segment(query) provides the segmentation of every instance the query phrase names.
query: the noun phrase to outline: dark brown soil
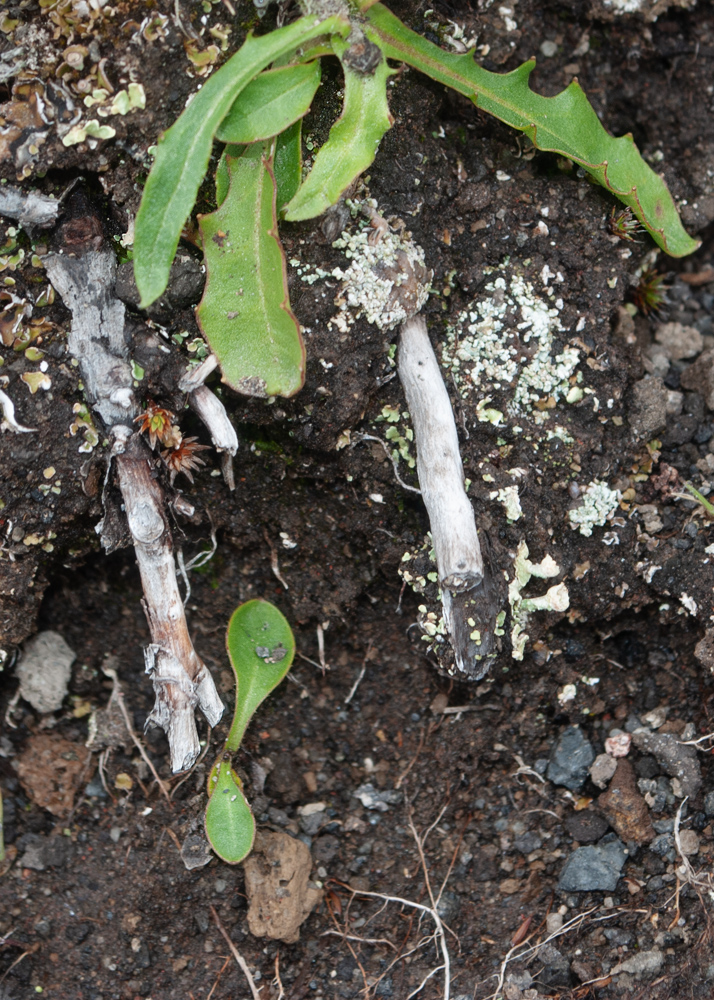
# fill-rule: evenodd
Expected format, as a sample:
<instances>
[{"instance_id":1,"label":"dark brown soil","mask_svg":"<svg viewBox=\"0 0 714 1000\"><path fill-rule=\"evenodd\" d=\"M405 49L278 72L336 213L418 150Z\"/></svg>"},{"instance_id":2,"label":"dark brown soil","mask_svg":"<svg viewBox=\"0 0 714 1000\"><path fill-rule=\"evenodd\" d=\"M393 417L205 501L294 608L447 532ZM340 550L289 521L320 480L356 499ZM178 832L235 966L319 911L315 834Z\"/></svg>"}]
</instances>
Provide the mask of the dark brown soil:
<instances>
[{"instance_id":1,"label":"dark brown soil","mask_svg":"<svg viewBox=\"0 0 714 1000\"><path fill-rule=\"evenodd\" d=\"M583 315L581 366L589 392L576 406L559 402L553 418L567 433L549 439L531 413L519 433L478 420L471 402L452 393L464 431L462 449L471 495L500 567L507 571L523 538L534 561L553 556L570 591L569 613L532 615L524 660L512 661L508 642L490 677L476 686L443 680L414 627L421 598L401 586L402 556L422 545L428 525L420 498L401 489L379 444L335 447L360 431L384 436L383 407L405 408L389 357L390 335L360 320L343 335L328 326L335 291L290 272L292 304L307 333L307 381L302 394L269 404L222 392L241 439L235 494L222 485L215 455L184 491L198 513L175 531L188 559L217 531L218 553L191 581L188 625L228 704L232 683L222 637L232 609L250 596L272 599L294 625L299 651L291 677L257 713L238 759L259 824L299 836L309 844L325 898L291 946L253 937L247 929L243 871L218 862L188 871L178 850L185 837L201 829L207 767L202 762L167 803L132 743L103 757L104 788L94 753L77 782L73 811L56 816L34 801L17 761L49 733L82 750L90 711L105 706L113 685L101 670L111 656L138 734L154 701L141 654L148 637L133 553L100 554L96 533L105 460L102 445L80 454L83 432L69 433L82 395L64 340L70 316L59 301L34 308L52 389L31 394L20 376L39 367L3 333L1 378L22 423L37 433L0 436L0 626L6 658L0 681L0 774L8 855L0 882L0 998L247 998L248 986L212 919L211 906L255 975L262 1000L372 996L405 1000L442 961L429 919L403 903L355 896L345 886L426 905L441 889L453 997L710 998L714 990L710 893L704 884L714 859L714 774L704 741L699 758L702 780L681 809L681 826L699 837L690 865L702 884L688 883L670 834L682 797L661 760L632 746L629 800L641 803L649 780L664 794L631 828L620 880L612 891L565 891L557 883L575 849L607 835L613 812L590 779L573 792L545 777L546 764L565 729L577 723L597 754L613 728L632 730L654 708L668 709L660 732L691 739L714 731L713 654L693 651L712 622L712 521L698 504L671 496L687 481L708 492L714 472L714 417L706 384L684 374L697 358L673 359L661 378L673 397L665 424L649 429L639 393L654 335L667 321L700 331L700 354L714 347L714 281L696 281L714 262L713 8L657 5L658 19L614 14L610 3L497 5L436 0L432 11L407 0L389 7L429 38L452 17L487 50L482 65L506 72L553 41L556 55L540 59L531 85L550 96L576 75L609 131L632 131L642 153L662 171L701 250L681 262L659 255L655 265L671 287L660 313L627 313L635 271L654 244L618 242L607 227L614 199L553 155L531 154L513 132L415 72L401 73L389 93L395 124L383 141L368 184L384 215L403 217L434 271L434 292L425 310L435 344L472 300L488 298L486 266L522 276L541 292L544 267L556 275L566 341ZM31 0L4 6L7 44L28 45L45 100L62 101L49 83L68 45L96 45L116 90L138 80L147 92L146 109L111 119L116 138L66 147L51 129L29 159L18 151L32 130L0 138L0 177L56 194L81 174L80 196L101 215L107 238L120 235L137 207L151 146L197 86L170 3L118 4L105 20L71 22L71 2L41 8ZM15 697L14 654L29 636L47 628L59 631L77 655L65 710L43 718ZM166 364L145 315L131 312L128 325L149 396L174 406L175 364L197 332L190 293L152 316L171 335L189 333ZM625 494L615 519L586 537L569 527L568 512L594 479ZM283 228L286 257L327 271L344 262L317 222ZM30 240L18 233L25 260L4 271L7 289L34 302L47 282ZM206 14L205 27L228 24L230 53L255 23L252 4L240 3L234 20L219 3ZM580 921L540 952L513 958L498 978L515 936L542 943L559 916ZM322 140L338 100L328 79L305 130ZM514 468L523 469L522 518L510 523L494 493L513 484ZM169 778L166 740L154 729L141 738L161 776ZM382 812L366 808L354 792L365 783L395 792ZM443 997L443 971L434 972L420 996ZM24 99L4 83L6 124ZM609 972L639 955L656 955L649 967ZM203 9L183 3L182 19L201 29ZM68 238L66 232L35 235L34 246ZM506 395L495 389L490 406L505 410ZM80 72L64 80L77 99ZM270 570L273 550L287 590ZM210 741L217 749L227 730L223 722ZM147 20L165 14L155 33Z\"/></svg>"}]
</instances>

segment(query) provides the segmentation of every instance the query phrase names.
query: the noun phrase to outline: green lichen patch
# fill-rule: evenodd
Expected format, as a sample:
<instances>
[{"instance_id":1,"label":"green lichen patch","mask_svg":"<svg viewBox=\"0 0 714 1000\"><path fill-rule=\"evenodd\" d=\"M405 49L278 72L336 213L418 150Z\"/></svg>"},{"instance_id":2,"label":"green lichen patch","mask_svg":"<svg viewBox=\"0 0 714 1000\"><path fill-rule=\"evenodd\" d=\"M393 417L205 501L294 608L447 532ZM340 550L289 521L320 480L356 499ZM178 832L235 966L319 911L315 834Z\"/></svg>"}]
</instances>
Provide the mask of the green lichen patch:
<instances>
[{"instance_id":1,"label":"green lichen patch","mask_svg":"<svg viewBox=\"0 0 714 1000\"><path fill-rule=\"evenodd\" d=\"M542 296L521 274L507 274L508 264L504 263L499 269L488 269L495 277L485 285L485 295L472 301L447 328L447 337L442 349L442 364L451 374L463 398L499 391L506 395L508 411L513 416L530 412L538 423L545 417L545 411L533 407L545 403L550 407L572 390L573 380L580 380L580 373L575 374L580 360L580 350L568 345L558 352L553 344L557 336L568 333L561 320L563 303L551 285ZM495 422L492 415L501 412L492 406L482 418Z\"/></svg>"}]
</instances>

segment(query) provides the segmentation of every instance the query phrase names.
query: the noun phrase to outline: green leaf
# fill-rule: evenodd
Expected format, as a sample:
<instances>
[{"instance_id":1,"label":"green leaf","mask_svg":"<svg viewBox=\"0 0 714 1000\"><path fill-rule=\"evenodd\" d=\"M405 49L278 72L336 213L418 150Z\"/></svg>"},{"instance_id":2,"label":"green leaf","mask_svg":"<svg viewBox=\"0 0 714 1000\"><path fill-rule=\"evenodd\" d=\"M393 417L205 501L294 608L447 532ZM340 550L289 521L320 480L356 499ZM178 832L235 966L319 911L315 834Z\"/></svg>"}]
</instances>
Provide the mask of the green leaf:
<instances>
[{"instance_id":1,"label":"green leaf","mask_svg":"<svg viewBox=\"0 0 714 1000\"><path fill-rule=\"evenodd\" d=\"M394 122L388 107L386 92L388 78L394 73L383 59L373 75L358 74L342 60L345 82L345 94L342 114L332 127L327 141L318 152L312 170L285 209L284 218L289 221L300 221L318 216L337 201L344 192L373 162L381 139ZM334 40L332 45L336 55L341 58L348 47L346 43Z\"/></svg>"},{"instance_id":2,"label":"green leaf","mask_svg":"<svg viewBox=\"0 0 714 1000\"><path fill-rule=\"evenodd\" d=\"M304 379L305 351L298 321L290 310L284 254L277 235L276 190L268 144L257 143L246 147L241 157L224 157L230 185L221 206L213 213L199 217L207 274L206 288L196 314L201 330L220 364L224 381L237 391L253 396L292 395L302 387Z\"/></svg>"},{"instance_id":3,"label":"green leaf","mask_svg":"<svg viewBox=\"0 0 714 1000\"><path fill-rule=\"evenodd\" d=\"M249 805L243 793L240 780L228 761L222 760L215 764L209 777L209 799L205 816L205 826L207 838L216 854L228 863L235 864L241 861L250 853L255 835L255 821Z\"/></svg>"},{"instance_id":4,"label":"green leaf","mask_svg":"<svg viewBox=\"0 0 714 1000\"><path fill-rule=\"evenodd\" d=\"M251 600L239 606L230 619L226 639L228 652L236 677L237 691L235 712L225 749L232 752L239 747L250 718L265 698L285 677L293 660L295 649L294 637L286 619L276 607L264 600Z\"/></svg>"},{"instance_id":5,"label":"green leaf","mask_svg":"<svg viewBox=\"0 0 714 1000\"><path fill-rule=\"evenodd\" d=\"M320 61L316 60L310 63L294 65L264 71L245 87L216 132L218 140L228 143L250 143L270 138L283 131L306 114L310 107L321 78Z\"/></svg>"},{"instance_id":6,"label":"green leaf","mask_svg":"<svg viewBox=\"0 0 714 1000\"><path fill-rule=\"evenodd\" d=\"M682 225L674 202L663 180L644 162L630 134L616 139L606 132L576 80L552 99L530 91L528 82L535 63L532 59L510 73L502 75L486 71L475 63L472 53L458 55L446 52L406 27L379 2L368 10L367 17L376 33L375 39L387 57L404 62L451 88L467 96L480 108L527 135L538 149L556 152L579 164L632 210L659 246L672 256L679 257L693 252L699 244L688 235Z\"/></svg>"},{"instance_id":7,"label":"green leaf","mask_svg":"<svg viewBox=\"0 0 714 1000\"><path fill-rule=\"evenodd\" d=\"M234 159L240 157L244 151L243 145L227 145L224 149L219 161L216 171L216 203L219 208L221 206L228 192L230 184L230 176L228 166L227 158L230 157Z\"/></svg>"},{"instance_id":8,"label":"green leaf","mask_svg":"<svg viewBox=\"0 0 714 1000\"><path fill-rule=\"evenodd\" d=\"M301 142L302 120L298 120L286 130L277 136L274 158L274 172L277 188L277 206L280 215L284 207L296 193L301 183L302 171L302 146Z\"/></svg>"},{"instance_id":9,"label":"green leaf","mask_svg":"<svg viewBox=\"0 0 714 1000\"><path fill-rule=\"evenodd\" d=\"M271 62L315 37L334 34L346 35L350 29L348 22L337 15L321 22L311 15L259 38L249 36L239 51L203 84L181 116L159 141L154 164L147 180L135 225L134 259L136 282L141 295L141 307L146 307L164 292L182 228L192 208L208 166L214 134L243 88Z\"/></svg>"}]
</instances>

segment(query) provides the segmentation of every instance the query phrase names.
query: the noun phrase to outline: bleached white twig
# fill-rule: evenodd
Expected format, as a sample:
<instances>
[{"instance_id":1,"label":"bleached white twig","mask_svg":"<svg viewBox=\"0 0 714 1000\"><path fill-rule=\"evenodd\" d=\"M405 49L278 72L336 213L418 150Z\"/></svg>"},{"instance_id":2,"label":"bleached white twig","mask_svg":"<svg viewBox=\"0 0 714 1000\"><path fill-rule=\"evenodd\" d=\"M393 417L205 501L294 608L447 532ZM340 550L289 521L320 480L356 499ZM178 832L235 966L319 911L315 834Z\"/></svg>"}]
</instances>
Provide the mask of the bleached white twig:
<instances>
[{"instance_id":1,"label":"bleached white twig","mask_svg":"<svg viewBox=\"0 0 714 1000\"><path fill-rule=\"evenodd\" d=\"M223 476L230 490L235 490L235 481L233 473L232 460L238 449L238 440L236 432L230 420L223 404L213 392L206 385L201 385L189 393L188 400L190 406L197 414L209 431L214 446L221 455Z\"/></svg>"},{"instance_id":2,"label":"bleached white twig","mask_svg":"<svg viewBox=\"0 0 714 1000\"><path fill-rule=\"evenodd\" d=\"M15 408L13 403L9 396L4 392L0 390L0 403L3 413L4 422L10 430L16 433L31 433L36 432L36 429L23 426L15 419Z\"/></svg>"},{"instance_id":3,"label":"bleached white twig","mask_svg":"<svg viewBox=\"0 0 714 1000\"><path fill-rule=\"evenodd\" d=\"M425 319L418 314L402 324L398 360L398 368L414 428L417 450L417 471L423 498L428 511L440 584L455 594L470 589L483 580L484 569L473 509L464 489L464 476L453 409L429 338Z\"/></svg>"},{"instance_id":4,"label":"bleached white twig","mask_svg":"<svg viewBox=\"0 0 714 1000\"><path fill-rule=\"evenodd\" d=\"M208 377L218 366L218 358L213 354L209 354L200 364L193 367L179 380L179 391L189 393L203 385Z\"/></svg>"}]
</instances>

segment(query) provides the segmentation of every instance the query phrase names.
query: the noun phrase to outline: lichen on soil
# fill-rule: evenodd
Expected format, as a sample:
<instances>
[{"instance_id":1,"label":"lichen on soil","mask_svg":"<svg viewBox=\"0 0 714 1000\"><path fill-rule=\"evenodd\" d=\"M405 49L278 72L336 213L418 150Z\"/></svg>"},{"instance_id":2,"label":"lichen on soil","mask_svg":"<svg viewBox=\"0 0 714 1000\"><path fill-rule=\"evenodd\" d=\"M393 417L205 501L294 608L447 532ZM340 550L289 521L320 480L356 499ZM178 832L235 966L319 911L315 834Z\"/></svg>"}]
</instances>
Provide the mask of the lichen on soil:
<instances>
[{"instance_id":1,"label":"lichen on soil","mask_svg":"<svg viewBox=\"0 0 714 1000\"><path fill-rule=\"evenodd\" d=\"M264 596L277 604L295 627L299 653L289 682L260 708L236 762L260 827L300 838L312 851L312 879L326 894L289 946L251 935L243 871L217 862L188 869L181 846L199 843L208 763L202 762L183 784L171 778L164 735L141 730L152 705L141 654L148 635L132 551L100 554L94 527L100 518L106 448L66 349L67 312L51 291L42 263L60 235L0 224L0 385L28 433L0 433L0 608L2 639L0 767L7 859L0 866L0 989L10 998L230 997L247 995L247 986L212 918L213 907L266 998L295 998L408 997L441 963L432 943L409 953L426 931L407 906L349 894L344 886L430 905L424 869L409 821L425 839L423 857L448 935L454 997L708 998L714 982L710 886L714 855L714 777L706 734L714 731L712 518L683 485L709 496L714 472L714 137L709 75L714 39L712 5L660 0L564 7L437 0L428 12L397 0L387 5L415 29L457 51L466 41L486 68L505 72L538 53L532 86L553 95L576 76L612 134L632 132L644 156L667 180L689 230L704 241L696 256L676 262L612 235L608 223L614 199L556 156L537 153L461 97L409 70L398 74L388 95L394 120L369 175L369 193L395 233L410 232L434 277L424 310L457 415L469 492L497 571L512 583L520 545L533 565L557 566L558 576L530 579L521 596L539 601L562 583L570 606L529 613L522 661L511 659L512 617L504 622L504 651L487 679L469 686L439 677L413 623L431 608L399 578L400 565L429 591L428 547L412 568L429 529L419 496L398 486L389 455L364 432L385 440L406 483L417 486L409 422L394 365L394 332L361 318L335 329L346 258L323 220L283 226L292 304L305 331L308 379L295 399L245 400L214 381L242 439L234 495L222 484L219 456L177 486L196 509L175 526L186 560L218 537L216 556L190 577L189 628L226 701L233 687L223 644L226 621L239 600ZM62 240L115 242L138 392L177 413L183 432L211 443L174 389L200 337L192 311L201 291L200 254L183 243L168 292L147 315L139 312L125 255L152 147L205 77L242 43L247 31L272 28L277 6L259 22L253 3L157 3L152 6L60 2L6 4L0 21L4 42L0 180L59 197L81 176L61 225ZM58 631L76 656L63 709L43 717L16 696L15 656L33 632ZM102 745L85 749L92 713L106 708L114 685L105 669L117 670L132 725L173 794L170 807L112 708L102 720ZM339 108L337 69L329 64L304 133L322 142ZM632 284L644 262L665 276L666 301L647 316L633 306ZM497 372L470 330L488 319L501 344ZM424 1000L443 996L443 970L425 981ZM548 378L521 380L540 353ZM498 976L515 937L523 946ZM198 210L211 210L208 185Z\"/></svg>"}]
</instances>

